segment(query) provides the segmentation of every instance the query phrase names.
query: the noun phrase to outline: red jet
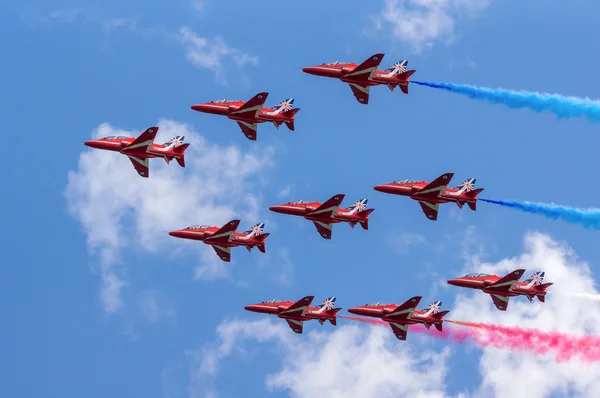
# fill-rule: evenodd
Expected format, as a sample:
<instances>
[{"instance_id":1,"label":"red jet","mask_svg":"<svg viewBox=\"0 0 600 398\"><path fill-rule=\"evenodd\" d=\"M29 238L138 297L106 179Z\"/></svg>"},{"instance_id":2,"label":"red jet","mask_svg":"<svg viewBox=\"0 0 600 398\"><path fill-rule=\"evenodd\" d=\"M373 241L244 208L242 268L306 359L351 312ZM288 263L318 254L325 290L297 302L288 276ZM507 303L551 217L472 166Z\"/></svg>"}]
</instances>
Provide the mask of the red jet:
<instances>
[{"instance_id":1,"label":"red jet","mask_svg":"<svg viewBox=\"0 0 600 398\"><path fill-rule=\"evenodd\" d=\"M149 177L149 159L159 157L164 158L167 163L175 159L181 167L185 167L184 153L190 143L183 143L184 136L178 136L170 140L162 145L153 143L159 127L150 127L137 138L122 136L111 136L99 139L84 142L85 145L93 148L119 152L129 157L130 160L139 175L145 178Z\"/></svg>"},{"instance_id":2,"label":"red jet","mask_svg":"<svg viewBox=\"0 0 600 398\"><path fill-rule=\"evenodd\" d=\"M546 289L554 283L543 283L545 272L536 272L523 282L518 281L520 277L524 274L525 269L518 269L502 277L497 275L491 275L483 273L470 274L460 278L448 280L447 283L456 286L482 290L485 293L490 294L494 304L500 311L506 311L510 297L525 295L531 302L535 296L541 302L545 302Z\"/></svg>"},{"instance_id":3,"label":"red jet","mask_svg":"<svg viewBox=\"0 0 600 398\"><path fill-rule=\"evenodd\" d=\"M230 263L232 247L243 246L250 252L253 247L257 247L260 252L265 253L265 239L271 234L267 233L263 233L264 223L260 223L253 226L248 230L242 233L236 231L241 220L232 220L220 228L216 226L201 225L191 226L181 230L169 232L169 235L179 238L197 240L199 240L206 244L211 245L221 260Z\"/></svg>"},{"instance_id":4,"label":"red jet","mask_svg":"<svg viewBox=\"0 0 600 398\"><path fill-rule=\"evenodd\" d=\"M332 197L322 204L319 202L307 202L300 200L279 205L269 207L269 210L279 213L300 216L312 221L320 235L326 239L331 239L333 223L347 222L353 228L358 223L366 230L368 230L369 215L376 209L365 209L368 199L361 199L353 204L349 209L344 209L339 207L345 196L344 194L339 194Z\"/></svg>"},{"instance_id":5,"label":"red jet","mask_svg":"<svg viewBox=\"0 0 600 398\"><path fill-rule=\"evenodd\" d=\"M381 192L398 195L406 196L418 201L426 217L433 221L437 220L439 203L455 202L461 210L465 202L474 212L476 209L477 196L484 188L474 189L475 178L468 179L455 188L449 188L447 187L454 174L452 173L446 173L429 183L425 181L411 181L407 180L374 186L374 189Z\"/></svg>"},{"instance_id":6,"label":"red jet","mask_svg":"<svg viewBox=\"0 0 600 398\"><path fill-rule=\"evenodd\" d=\"M292 331L298 334L302 334L303 330L303 322L315 319L322 325L328 320L332 325L336 326L337 312L342 308L334 308L335 302L335 297L331 297L325 300L317 307L310 307L310 305L315 296L307 296L297 302L287 301L276 301L278 300L265 301L259 304L249 305L243 308L249 311L270 314L275 314L280 318L285 319Z\"/></svg>"},{"instance_id":7,"label":"red jet","mask_svg":"<svg viewBox=\"0 0 600 398\"><path fill-rule=\"evenodd\" d=\"M451 311L440 311L442 302L438 301L431 304L423 310L417 310L416 308L421 300L421 296L415 296L399 306L395 304L382 304L378 303L361 306L348 309L348 312L359 315L378 318L389 323L396 337L401 340L406 340L408 328L408 325L417 324L424 324L427 329L434 325L438 331L442 331L443 317Z\"/></svg>"},{"instance_id":8,"label":"red jet","mask_svg":"<svg viewBox=\"0 0 600 398\"><path fill-rule=\"evenodd\" d=\"M269 93L264 92L256 95L247 102L237 100L231 101L226 99L200 104L192 105L191 109L201 112L221 115L225 115L230 119L237 121L244 135L250 140L256 140L257 136L257 123L272 122L276 128L284 124L292 131L294 131L294 121L295 115L300 109L298 108L292 109L294 99L290 98L283 101L278 104L272 109L263 106Z\"/></svg>"},{"instance_id":9,"label":"red jet","mask_svg":"<svg viewBox=\"0 0 600 398\"><path fill-rule=\"evenodd\" d=\"M398 85L403 93L408 94L409 77L417 70L412 70L406 71L406 66L409 61L403 60L393 65L385 71L379 70L378 68L385 54L375 54L359 65L355 63L339 62L326 63L316 66L306 67L302 69L305 73L314 75L333 78L337 78L344 82L348 83L356 99L362 104L369 104L370 86L386 85L392 92Z\"/></svg>"}]
</instances>

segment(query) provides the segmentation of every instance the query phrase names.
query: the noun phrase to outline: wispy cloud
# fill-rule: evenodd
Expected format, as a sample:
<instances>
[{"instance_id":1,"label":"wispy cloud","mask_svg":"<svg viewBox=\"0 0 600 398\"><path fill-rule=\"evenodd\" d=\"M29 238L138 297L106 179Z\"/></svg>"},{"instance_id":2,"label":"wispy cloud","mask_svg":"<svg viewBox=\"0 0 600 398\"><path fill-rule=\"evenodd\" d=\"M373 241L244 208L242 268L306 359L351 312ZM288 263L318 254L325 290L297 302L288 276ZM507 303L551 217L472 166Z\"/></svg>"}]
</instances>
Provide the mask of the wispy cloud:
<instances>
[{"instance_id":1,"label":"wispy cloud","mask_svg":"<svg viewBox=\"0 0 600 398\"><path fill-rule=\"evenodd\" d=\"M379 30L385 27L391 28L393 37L400 41L408 43L417 51L432 47L436 41L441 40L448 43L454 41L456 20L476 16L489 5L490 0L385 0L383 8L379 15L375 17L376 26Z\"/></svg>"},{"instance_id":2,"label":"wispy cloud","mask_svg":"<svg viewBox=\"0 0 600 398\"><path fill-rule=\"evenodd\" d=\"M289 197L295 187L295 184L290 184L288 185L287 185L280 190L277 195L277 198L281 199Z\"/></svg>"},{"instance_id":3,"label":"wispy cloud","mask_svg":"<svg viewBox=\"0 0 600 398\"><path fill-rule=\"evenodd\" d=\"M402 233L393 233L387 236L388 244L396 254L403 255L407 254L411 247L418 245L426 244L427 242L424 236L414 233L400 232Z\"/></svg>"},{"instance_id":4,"label":"wispy cloud","mask_svg":"<svg viewBox=\"0 0 600 398\"><path fill-rule=\"evenodd\" d=\"M169 253L175 257L179 251L189 249L208 259L215 256L210 248L167 236L167 231L198 223L208 223L220 225L243 214L247 219L257 220L261 199L253 194L255 186L261 186L264 172L274 164L263 159L272 159L273 148L264 149L267 153L244 154L235 146L221 147L207 143L202 136L191 130L187 125L168 120L159 120L159 142L163 142L174 136L184 135L191 144L186 153L186 168L182 169L175 162L168 165L160 159L150 160L151 177L147 180L139 177L126 157L121 154L98 150L85 150L81 153L77 170L68 172L68 184L65 190L69 213L80 222L87 235L88 246L93 253L98 252L102 285L100 298L106 311L111 314L122 306L121 291L126 285L116 265L121 263L120 250L124 247L134 247L154 253L167 245L172 249ZM204 271L197 271L197 277L208 279L230 277L229 268L219 261ZM137 136L140 132L123 131L108 124L102 124L92 134L93 138L115 135Z\"/></svg>"},{"instance_id":5,"label":"wispy cloud","mask_svg":"<svg viewBox=\"0 0 600 398\"><path fill-rule=\"evenodd\" d=\"M24 11L22 16L26 23L33 27L42 24L62 24L89 23L101 26L105 33L114 34L122 30L146 39L159 39L171 44L175 43L183 47L185 58L196 67L213 71L218 84L228 84L228 77L235 74L228 72L232 69L239 71L248 65L258 65L259 58L229 45L223 37L219 36L210 37L202 36L186 26L181 27L175 31L160 26L146 27L141 23L139 18L125 17L109 17L102 11L90 8L77 8L53 11L48 13L44 13L34 8L29 7ZM199 9L203 8L204 2L197 0L192 2L193 6ZM242 77L242 81L246 81L246 78Z\"/></svg>"},{"instance_id":6,"label":"wispy cloud","mask_svg":"<svg viewBox=\"0 0 600 398\"><path fill-rule=\"evenodd\" d=\"M186 51L186 58L195 66L209 69L215 72L218 82L223 84L227 84L227 74L224 70L224 64L227 60L231 60L238 68L242 68L247 64L251 64L255 66L258 64L258 57L250 55L238 49L228 46L224 39L218 36L211 39L199 36L188 27L182 27L179 32Z\"/></svg>"}]
</instances>

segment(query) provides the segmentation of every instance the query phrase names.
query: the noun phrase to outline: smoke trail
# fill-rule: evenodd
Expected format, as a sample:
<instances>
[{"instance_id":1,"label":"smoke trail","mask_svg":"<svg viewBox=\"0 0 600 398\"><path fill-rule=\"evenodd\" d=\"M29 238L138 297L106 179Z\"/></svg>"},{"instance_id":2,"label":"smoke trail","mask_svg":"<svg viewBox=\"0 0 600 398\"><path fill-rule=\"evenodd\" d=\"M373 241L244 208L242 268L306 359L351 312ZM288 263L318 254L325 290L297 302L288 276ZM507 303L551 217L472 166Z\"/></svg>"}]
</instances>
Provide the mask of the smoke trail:
<instances>
[{"instance_id":1,"label":"smoke trail","mask_svg":"<svg viewBox=\"0 0 600 398\"><path fill-rule=\"evenodd\" d=\"M527 329L514 326L509 327L491 324L463 322L447 320L447 322L478 329L477 343L486 346L492 346L496 348L508 348L513 350L526 351L536 354L544 354L551 353L555 354L557 362L565 362L577 357L586 362L595 362L600 361L600 336L576 336L558 332L545 332L534 329Z\"/></svg>"},{"instance_id":2,"label":"smoke trail","mask_svg":"<svg viewBox=\"0 0 600 398\"><path fill-rule=\"evenodd\" d=\"M560 118L568 118L585 116L589 120L595 122L600 122L600 101L587 98L581 98L556 94L500 89L495 89L465 85L460 85L449 83L438 83L411 81L413 83L420 85L444 90L463 95L472 99L480 99L495 104L503 104L511 108L528 108L537 112L550 111Z\"/></svg>"},{"instance_id":3,"label":"smoke trail","mask_svg":"<svg viewBox=\"0 0 600 398\"><path fill-rule=\"evenodd\" d=\"M587 209L580 209L551 204L524 202L500 200L478 199L482 201L513 208L525 212L542 215L553 220L561 219L574 224L581 224L589 228L600 229L600 209L593 208Z\"/></svg>"},{"instance_id":4,"label":"smoke trail","mask_svg":"<svg viewBox=\"0 0 600 398\"><path fill-rule=\"evenodd\" d=\"M582 293L570 293L571 296L580 298L587 299L594 301L600 301L600 295L596 294Z\"/></svg>"},{"instance_id":5,"label":"smoke trail","mask_svg":"<svg viewBox=\"0 0 600 398\"><path fill-rule=\"evenodd\" d=\"M426 333L434 337L447 339L453 342L460 343L470 341L481 347L491 347L503 349L510 349L516 351L524 351L539 355L554 354L557 362L563 362L578 358L585 362L600 362L600 336L577 336L556 332L545 332L534 329L528 329L512 326L511 327L481 323L464 322L451 320L445 320L445 322L467 327L472 330L470 332L446 327L443 332L433 333L422 328L410 328L408 333ZM387 326L387 322L377 319L372 319L348 316L339 316L339 317L380 326Z\"/></svg>"}]
</instances>

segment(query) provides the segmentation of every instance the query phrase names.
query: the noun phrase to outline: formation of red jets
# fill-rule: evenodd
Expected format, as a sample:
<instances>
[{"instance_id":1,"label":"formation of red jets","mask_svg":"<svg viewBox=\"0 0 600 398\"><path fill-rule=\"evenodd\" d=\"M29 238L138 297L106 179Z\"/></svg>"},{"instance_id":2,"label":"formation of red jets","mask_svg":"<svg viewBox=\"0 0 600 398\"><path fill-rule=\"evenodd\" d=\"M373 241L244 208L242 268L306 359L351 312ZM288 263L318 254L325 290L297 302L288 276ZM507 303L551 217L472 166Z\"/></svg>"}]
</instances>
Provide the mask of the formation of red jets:
<instances>
[{"instance_id":1,"label":"formation of red jets","mask_svg":"<svg viewBox=\"0 0 600 398\"><path fill-rule=\"evenodd\" d=\"M378 69L385 54L374 54L360 64L343 62L334 62L303 68L304 73L337 79L348 84L357 101L368 105L371 87L385 84L392 92L398 86L403 93L408 94L409 78L416 70L406 70L407 60L399 61L385 70ZM294 98L285 99L272 108L264 107L269 93L261 92L247 101L235 100L218 100L192 105L191 109L200 112L221 115L235 121L246 138L253 141L257 140L257 124L271 122L278 128L283 125L294 131L295 116L300 109L293 108ZM437 221L439 204L454 202L461 209L466 204L472 211L476 211L477 197L483 188L474 189L475 178L469 178L454 188L448 187L454 173L446 173L431 181L397 181L374 186L375 191L408 197L419 202L425 216L430 220ZM117 152L127 156L140 177L149 178L149 158L162 158L169 164L174 158L181 167L185 167L185 151L190 143L184 143L184 136L177 136L161 145L154 142L159 127L149 127L139 137L113 136L88 141L84 144L93 148ZM365 230L369 230L369 216L375 209L366 209L368 199L360 199L346 209L340 207L345 195L337 194L323 202L300 200L272 206L268 210L278 213L303 217L312 222L322 238L331 240L334 223L347 223L353 228L358 224ZM479 289L489 294L498 309L505 312L510 297L524 295L531 301L536 297L543 303L547 289L552 283L543 283L544 272L538 272L523 282L518 281L525 270L521 269L504 276L481 274L472 274L449 280L449 284L468 288ZM254 247L265 254L265 241L269 234L263 232L264 223L255 224L243 233L236 231L241 220L232 220L222 226L196 225L168 233L174 237L200 241L211 246L222 261L231 262L231 247L244 246L249 252ZM416 310L422 297L416 296L399 305L379 303L351 308L347 311L353 314L378 318L389 323L397 338L405 341L409 325L421 323L429 329L432 324L441 331L444 316L450 311L441 311L441 300L434 303L422 310ZM310 306L314 296L308 296L296 302L274 300L244 307L250 311L273 314L285 319L293 331L302 334L304 320L317 319L322 325L326 320L335 325L338 308L334 308L335 297L328 298L316 308Z\"/></svg>"},{"instance_id":2,"label":"formation of red jets","mask_svg":"<svg viewBox=\"0 0 600 398\"><path fill-rule=\"evenodd\" d=\"M436 301L421 310L417 309L423 297L415 296L400 304L389 304L375 303L349 308L348 312L362 317L377 318L389 324L395 336L400 340L406 340L410 325L422 324L429 330L433 325L440 333L443 329L444 318L450 311L441 311L442 301ZM533 274L523 282L519 281L526 269L519 269L502 276L479 273L448 280L447 283L455 286L478 289L490 295L496 307L502 311L506 311L510 297L524 295L531 301L536 296L540 302L545 302L546 289L553 283L543 283L545 273L541 271ZM325 300L317 307L310 306L314 296L307 296L295 302L272 300L246 306L245 309L249 311L276 315L280 318L285 319L292 331L298 334L302 334L304 321L315 319L322 325L328 320L333 326L337 324L336 317L341 308L334 308L336 297L331 297Z\"/></svg>"}]
</instances>

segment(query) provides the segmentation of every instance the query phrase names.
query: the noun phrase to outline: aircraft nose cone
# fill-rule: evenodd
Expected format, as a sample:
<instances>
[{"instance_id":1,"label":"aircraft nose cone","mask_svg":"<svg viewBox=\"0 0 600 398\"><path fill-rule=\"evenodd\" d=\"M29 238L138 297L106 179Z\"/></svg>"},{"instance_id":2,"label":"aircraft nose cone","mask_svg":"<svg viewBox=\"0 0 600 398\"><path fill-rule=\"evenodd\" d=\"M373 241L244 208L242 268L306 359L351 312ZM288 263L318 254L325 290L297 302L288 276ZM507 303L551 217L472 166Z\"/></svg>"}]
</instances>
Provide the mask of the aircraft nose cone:
<instances>
[{"instance_id":1,"label":"aircraft nose cone","mask_svg":"<svg viewBox=\"0 0 600 398\"><path fill-rule=\"evenodd\" d=\"M85 145L89 147L96 148L98 148L98 141L94 140L89 140L91 141L85 141L84 144Z\"/></svg>"},{"instance_id":2,"label":"aircraft nose cone","mask_svg":"<svg viewBox=\"0 0 600 398\"><path fill-rule=\"evenodd\" d=\"M269 210L275 212L281 213L282 211L282 206L276 205L274 206L269 207Z\"/></svg>"},{"instance_id":3,"label":"aircraft nose cone","mask_svg":"<svg viewBox=\"0 0 600 398\"><path fill-rule=\"evenodd\" d=\"M456 279L451 279L446 281L448 282L447 283L451 285L458 286L460 285L459 281Z\"/></svg>"},{"instance_id":4,"label":"aircraft nose cone","mask_svg":"<svg viewBox=\"0 0 600 398\"><path fill-rule=\"evenodd\" d=\"M313 75L318 73L318 68L316 67L305 67L301 69L303 70L302 71L309 74L313 74Z\"/></svg>"},{"instance_id":5,"label":"aircraft nose cone","mask_svg":"<svg viewBox=\"0 0 600 398\"><path fill-rule=\"evenodd\" d=\"M167 233L170 234L168 235L175 237L181 237L182 235L180 231L172 231Z\"/></svg>"},{"instance_id":6,"label":"aircraft nose cone","mask_svg":"<svg viewBox=\"0 0 600 398\"><path fill-rule=\"evenodd\" d=\"M384 185L377 185L372 188L375 190L381 192L386 192L386 190Z\"/></svg>"},{"instance_id":7,"label":"aircraft nose cone","mask_svg":"<svg viewBox=\"0 0 600 398\"><path fill-rule=\"evenodd\" d=\"M347 311L350 313L354 314L358 314L359 313L356 308L349 308Z\"/></svg>"}]
</instances>

